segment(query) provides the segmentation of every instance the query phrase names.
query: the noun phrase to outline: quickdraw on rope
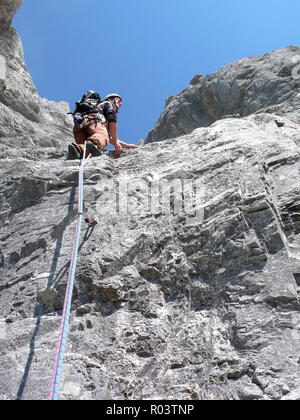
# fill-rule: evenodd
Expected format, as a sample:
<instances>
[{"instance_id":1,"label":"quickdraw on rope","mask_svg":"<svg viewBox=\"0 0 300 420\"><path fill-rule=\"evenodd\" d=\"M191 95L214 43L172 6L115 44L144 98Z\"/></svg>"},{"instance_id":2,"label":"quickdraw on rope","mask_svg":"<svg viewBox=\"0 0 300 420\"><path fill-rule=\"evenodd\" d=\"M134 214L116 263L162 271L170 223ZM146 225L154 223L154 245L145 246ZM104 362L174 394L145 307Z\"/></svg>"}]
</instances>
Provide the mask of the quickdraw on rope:
<instances>
[{"instance_id":1,"label":"quickdraw on rope","mask_svg":"<svg viewBox=\"0 0 300 420\"><path fill-rule=\"evenodd\" d=\"M83 209L83 178L84 166L89 157L86 160L86 145L85 143L84 148L83 158L81 162L79 170L78 189L78 216L73 250L69 272L67 287L65 295L65 298L60 327L59 336L57 344L50 390L48 397L48 400L59 400L59 389L62 372L62 367L67 339L69 319L70 315L74 281L77 259L81 227L84 212Z\"/></svg>"}]
</instances>

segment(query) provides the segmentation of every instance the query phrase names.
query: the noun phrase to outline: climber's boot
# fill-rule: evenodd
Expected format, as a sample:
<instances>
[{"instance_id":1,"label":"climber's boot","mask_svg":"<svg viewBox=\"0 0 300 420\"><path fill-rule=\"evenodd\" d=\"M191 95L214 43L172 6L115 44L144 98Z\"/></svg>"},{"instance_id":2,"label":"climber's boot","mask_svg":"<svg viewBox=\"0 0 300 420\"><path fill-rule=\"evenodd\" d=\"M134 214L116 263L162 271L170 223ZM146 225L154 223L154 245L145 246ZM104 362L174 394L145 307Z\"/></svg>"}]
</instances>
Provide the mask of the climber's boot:
<instances>
[{"instance_id":1,"label":"climber's boot","mask_svg":"<svg viewBox=\"0 0 300 420\"><path fill-rule=\"evenodd\" d=\"M89 141L87 141L86 144L86 149L90 152L93 157L101 156L102 154L102 152L99 147L98 147L93 143Z\"/></svg>"},{"instance_id":2,"label":"climber's boot","mask_svg":"<svg viewBox=\"0 0 300 420\"><path fill-rule=\"evenodd\" d=\"M79 159L81 158L80 153L77 148L74 144L70 144L68 147L68 157L70 160Z\"/></svg>"}]
</instances>

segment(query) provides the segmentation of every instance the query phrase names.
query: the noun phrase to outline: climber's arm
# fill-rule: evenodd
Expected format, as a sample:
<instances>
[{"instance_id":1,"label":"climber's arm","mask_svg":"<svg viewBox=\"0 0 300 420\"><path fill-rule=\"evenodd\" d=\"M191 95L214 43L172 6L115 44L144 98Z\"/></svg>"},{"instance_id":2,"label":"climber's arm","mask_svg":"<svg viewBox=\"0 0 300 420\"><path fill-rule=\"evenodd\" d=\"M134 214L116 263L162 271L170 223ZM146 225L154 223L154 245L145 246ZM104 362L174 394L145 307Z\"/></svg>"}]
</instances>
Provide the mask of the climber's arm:
<instances>
[{"instance_id":1,"label":"climber's arm","mask_svg":"<svg viewBox=\"0 0 300 420\"><path fill-rule=\"evenodd\" d=\"M120 142L117 137L117 123L115 122L109 122L108 127L109 132L110 142L115 148L116 153L118 154L122 153L123 149L122 144L121 146Z\"/></svg>"},{"instance_id":2,"label":"climber's arm","mask_svg":"<svg viewBox=\"0 0 300 420\"><path fill-rule=\"evenodd\" d=\"M123 148L127 149L136 148L138 147L134 144L128 144L119 140L119 142Z\"/></svg>"}]
</instances>

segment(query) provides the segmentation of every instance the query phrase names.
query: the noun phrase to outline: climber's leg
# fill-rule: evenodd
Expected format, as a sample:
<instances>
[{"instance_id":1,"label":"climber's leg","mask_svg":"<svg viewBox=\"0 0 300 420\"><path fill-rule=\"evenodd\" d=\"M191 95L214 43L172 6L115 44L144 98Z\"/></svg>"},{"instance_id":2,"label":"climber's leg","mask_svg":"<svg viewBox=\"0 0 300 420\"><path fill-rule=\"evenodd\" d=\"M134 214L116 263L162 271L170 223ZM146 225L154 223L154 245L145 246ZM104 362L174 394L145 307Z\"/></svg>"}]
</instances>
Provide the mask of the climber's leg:
<instances>
[{"instance_id":1,"label":"climber's leg","mask_svg":"<svg viewBox=\"0 0 300 420\"><path fill-rule=\"evenodd\" d=\"M80 154L81 158L83 158L84 148L84 144L88 137L87 130L86 128L82 128L79 126L75 126L73 130L73 132L76 144L75 145L78 150ZM86 153L86 157L88 157L90 153L87 149Z\"/></svg>"},{"instance_id":2,"label":"climber's leg","mask_svg":"<svg viewBox=\"0 0 300 420\"><path fill-rule=\"evenodd\" d=\"M93 143L101 150L103 150L109 143L109 136L108 131L106 125L103 124L99 122L92 124L86 129L88 135L87 140Z\"/></svg>"}]
</instances>

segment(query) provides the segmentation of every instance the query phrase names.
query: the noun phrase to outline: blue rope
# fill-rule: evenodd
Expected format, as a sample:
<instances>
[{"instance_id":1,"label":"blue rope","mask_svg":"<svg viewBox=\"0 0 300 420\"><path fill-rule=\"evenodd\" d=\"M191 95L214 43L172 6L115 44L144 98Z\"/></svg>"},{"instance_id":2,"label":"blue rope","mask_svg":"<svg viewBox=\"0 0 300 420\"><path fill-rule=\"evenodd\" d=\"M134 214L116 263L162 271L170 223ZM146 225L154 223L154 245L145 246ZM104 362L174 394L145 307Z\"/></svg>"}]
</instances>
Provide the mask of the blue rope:
<instances>
[{"instance_id":1,"label":"blue rope","mask_svg":"<svg viewBox=\"0 0 300 420\"><path fill-rule=\"evenodd\" d=\"M86 149L86 142L84 148L83 159L82 159L79 171L79 177L78 184L79 182L78 197L78 216L75 237L71 262L65 298L64 305L60 327L59 339L57 345L52 377L50 391L48 397L49 400L59 400L59 391L62 372L62 368L67 340L69 322L71 307L74 282L77 260L80 236L81 227L83 215L83 172L85 163Z\"/></svg>"}]
</instances>

